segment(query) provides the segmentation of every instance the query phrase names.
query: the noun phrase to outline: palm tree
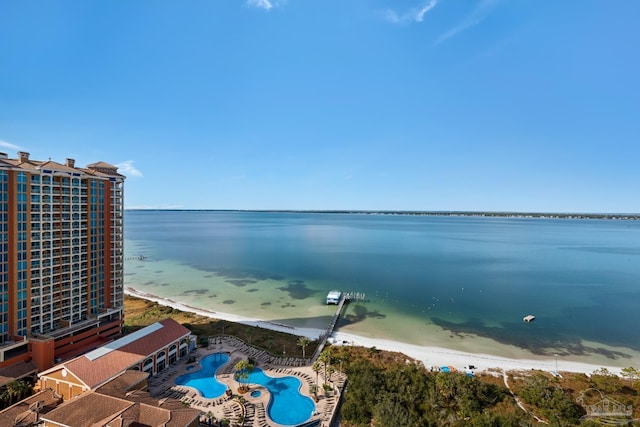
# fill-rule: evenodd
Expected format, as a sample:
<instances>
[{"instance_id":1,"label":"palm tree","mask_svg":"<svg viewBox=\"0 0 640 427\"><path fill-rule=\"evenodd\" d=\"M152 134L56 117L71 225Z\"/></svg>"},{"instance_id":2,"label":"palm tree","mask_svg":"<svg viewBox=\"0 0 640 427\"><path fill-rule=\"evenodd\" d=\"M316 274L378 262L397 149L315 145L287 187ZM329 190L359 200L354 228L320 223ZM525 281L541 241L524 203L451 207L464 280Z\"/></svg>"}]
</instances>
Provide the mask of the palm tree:
<instances>
[{"instance_id":1,"label":"palm tree","mask_svg":"<svg viewBox=\"0 0 640 427\"><path fill-rule=\"evenodd\" d=\"M28 395L31 394L32 388L29 384L21 380L14 380L6 383L6 396L10 405L15 401L19 401Z\"/></svg>"},{"instance_id":2,"label":"palm tree","mask_svg":"<svg viewBox=\"0 0 640 427\"><path fill-rule=\"evenodd\" d=\"M315 361L312 366L312 370L316 373L316 386L318 383L318 375L321 367L320 366L320 362L316 361Z\"/></svg>"},{"instance_id":3,"label":"palm tree","mask_svg":"<svg viewBox=\"0 0 640 427\"><path fill-rule=\"evenodd\" d=\"M0 394L0 401L3 403L0 405L0 409L3 409L10 406L11 404L11 397L6 387L5 387L3 391Z\"/></svg>"},{"instance_id":4,"label":"palm tree","mask_svg":"<svg viewBox=\"0 0 640 427\"><path fill-rule=\"evenodd\" d=\"M306 346L308 346L310 342L309 338L308 338L304 336L300 336L297 341L297 345L301 347L302 348L303 358L305 358L305 350Z\"/></svg>"},{"instance_id":5,"label":"palm tree","mask_svg":"<svg viewBox=\"0 0 640 427\"><path fill-rule=\"evenodd\" d=\"M333 373L335 372L335 368L331 365L327 367L328 376L330 384L332 382L331 378Z\"/></svg>"},{"instance_id":6,"label":"palm tree","mask_svg":"<svg viewBox=\"0 0 640 427\"><path fill-rule=\"evenodd\" d=\"M17 394L16 393L17 385L17 381L13 380L6 384L4 394L3 392L4 397L7 402L7 406L9 406L14 403L14 399Z\"/></svg>"},{"instance_id":7,"label":"palm tree","mask_svg":"<svg viewBox=\"0 0 640 427\"><path fill-rule=\"evenodd\" d=\"M310 392L313 393L315 401L318 402L317 388L318 390L317 384L311 384L309 388Z\"/></svg>"},{"instance_id":8,"label":"palm tree","mask_svg":"<svg viewBox=\"0 0 640 427\"><path fill-rule=\"evenodd\" d=\"M240 383L241 385L240 389L246 389L248 384L249 378L254 366L249 360L241 360L233 367L236 371L234 374L234 379Z\"/></svg>"},{"instance_id":9,"label":"palm tree","mask_svg":"<svg viewBox=\"0 0 640 427\"><path fill-rule=\"evenodd\" d=\"M327 366L330 365L331 361L331 349L332 348L328 347L319 355L318 360L323 363L324 369L324 381L326 381L327 377Z\"/></svg>"}]
</instances>

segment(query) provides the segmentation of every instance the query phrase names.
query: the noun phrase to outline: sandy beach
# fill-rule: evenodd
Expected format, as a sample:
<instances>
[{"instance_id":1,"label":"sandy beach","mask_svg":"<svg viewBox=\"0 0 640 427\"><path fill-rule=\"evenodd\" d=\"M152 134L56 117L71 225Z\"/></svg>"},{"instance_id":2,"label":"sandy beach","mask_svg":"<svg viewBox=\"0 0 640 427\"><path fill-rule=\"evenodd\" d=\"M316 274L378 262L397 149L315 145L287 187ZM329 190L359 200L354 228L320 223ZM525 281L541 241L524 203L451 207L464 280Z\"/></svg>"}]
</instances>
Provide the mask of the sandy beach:
<instances>
[{"instance_id":1,"label":"sandy beach","mask_svg":"<svg viewBox=\"0 0 640 427\"><path fill-rule=\"evenodd\" d=\"M603 367L620 376L620 367L608 366L577 362L563 358L517 359L501 357L487 354L458 351L440 347L428 346L420 346L384 339L369 338L338 331L329 339L333 345L350 345L368 347L374 347L381 350L400 352L414 359L421 361L427 368L445 366L451 366L459 370L464 370L466 366L472 365L476 367L476 371L485 371L494 369L505 370L541 370L551 372L575 372L589 374L598 369ZM319 329L292 327L287 325L220 312L199 309L170 299L165 299L127 287L125 293L132 296L149 300L174 308L208 317L240 323L288 333L313 339L317 339L324 331Z\"/></svg>"}]
</instances>

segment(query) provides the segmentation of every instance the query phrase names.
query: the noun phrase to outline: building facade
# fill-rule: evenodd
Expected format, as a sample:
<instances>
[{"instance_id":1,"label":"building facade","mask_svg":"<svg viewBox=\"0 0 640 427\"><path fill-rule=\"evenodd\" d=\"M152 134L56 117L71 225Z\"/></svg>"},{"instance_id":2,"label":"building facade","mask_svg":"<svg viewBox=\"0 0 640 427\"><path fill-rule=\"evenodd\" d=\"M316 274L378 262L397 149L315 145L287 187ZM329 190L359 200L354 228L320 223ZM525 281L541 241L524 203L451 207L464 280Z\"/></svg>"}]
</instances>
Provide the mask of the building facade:
<instances>
[{"instance_id":1,"label":"building facade","mask_svg":"<svg viewBox=\"0 0 640 427\"><path fill-rule=\"evenodd\" d=\"M20 152L15 160L0 152L0 367L20 361L31 360L41 370L51 367L56 359L70 357L120 335L123 321L124 286L123 281L123 226L124 176L117 173L117 167L101 162L91 164L84 168L76 167L74 159L66 159L65 163L31 160L29 153Z\"/></svg>"},{"instance_id":2,"label":"building facade","mask_svg":"<svg viewBox=\"0 0 640 427\"><path fill-rule=\"evenodd\" d=\"M38 374L40 389L51 388L65 399L69 400L95 389L127 371L138 371L147 375L151 376L161 372L185 357L196 347L196 341L190 330L172 319L168 318L150 325L82 355L56 365Z\"/></svg>"}]
</instances>

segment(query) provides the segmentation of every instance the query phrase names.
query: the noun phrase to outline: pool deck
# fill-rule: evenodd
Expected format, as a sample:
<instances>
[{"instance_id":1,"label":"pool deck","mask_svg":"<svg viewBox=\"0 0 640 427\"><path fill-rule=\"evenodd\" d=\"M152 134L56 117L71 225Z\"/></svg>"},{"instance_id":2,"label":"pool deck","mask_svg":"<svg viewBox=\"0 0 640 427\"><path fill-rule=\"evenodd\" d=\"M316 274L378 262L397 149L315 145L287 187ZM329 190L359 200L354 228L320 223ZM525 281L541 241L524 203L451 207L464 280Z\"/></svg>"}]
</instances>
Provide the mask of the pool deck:
<instances>
[{"instance_id":1,"label":"pool deck","mask_svg":"<svg viewBox=\"0 0 640 427\"><path fill-rule=\"evenodd\" d=\"M215 420L229 419L232 426L260 427L269 426L279 427L283 425L274 422L267 416L267 407L270 397L267 389L259 385L249 385L249 392L243 394L239 400L237 392L239 384L233 377L235 363L250 357L254 358L257 367L262 369L266 375L273 377L294 376L301 380L301 393L315 400L315 414L305 422L319 420L319 426L328 427L336 409L337 402L346 378L343 374L335 372L331 377L334 390L329 396L320 391L324 382L321 370L317 376L310 365L301 365L304 361L299 358L287 358L275 357L253 347L234 337L224 336L213 339L208 348L199 348L192 353L196 358L195 368L187 370L187 366L195 366L186 363L187 357L148 379L148 385L151 396L158 398L173 398L179 400L193 408L202 410L202 421L211 415ZM201 359L213 353L224 353L229 355L229 361L218 369L216 379L226 385L233 395L210 399L202 397L196 389L175 384L176 377L184 374L196 372L199 368L198 364ZM310 387L316 383L316 377L319 382L317 401L310 391ZM261 391L260 396L252 397L250 392L257 389Z\"/></svg>"}]
</instances>

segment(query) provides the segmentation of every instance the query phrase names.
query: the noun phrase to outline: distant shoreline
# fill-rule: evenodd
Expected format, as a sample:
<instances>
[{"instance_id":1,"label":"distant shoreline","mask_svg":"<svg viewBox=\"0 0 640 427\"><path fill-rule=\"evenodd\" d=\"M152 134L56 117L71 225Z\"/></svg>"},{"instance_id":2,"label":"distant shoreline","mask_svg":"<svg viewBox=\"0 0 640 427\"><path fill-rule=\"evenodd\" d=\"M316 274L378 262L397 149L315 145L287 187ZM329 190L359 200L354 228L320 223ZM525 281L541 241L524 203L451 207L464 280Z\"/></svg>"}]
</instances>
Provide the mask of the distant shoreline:
<instances>
[{"instance_id":1,"label":"distant shoreline","mask_svg":"<svg viewBox=\"0 0 640 427\"><path fill-rule=\"evenodd\" d=\"M466 217L491 217L514 218L534 218L557 219L594 219L617 220L640 220L640 214L636 213L570 213L520 212L476 211L404 211L382 210L289 210L285 209L279 210L253 210L231 209L189 209L129 208L124 211L155 211L204 212L226 212L269 213L300 213L323 214L344 214L367 215L393 215L416 216L443 216Z\"/></svg>"}]
</instances>

